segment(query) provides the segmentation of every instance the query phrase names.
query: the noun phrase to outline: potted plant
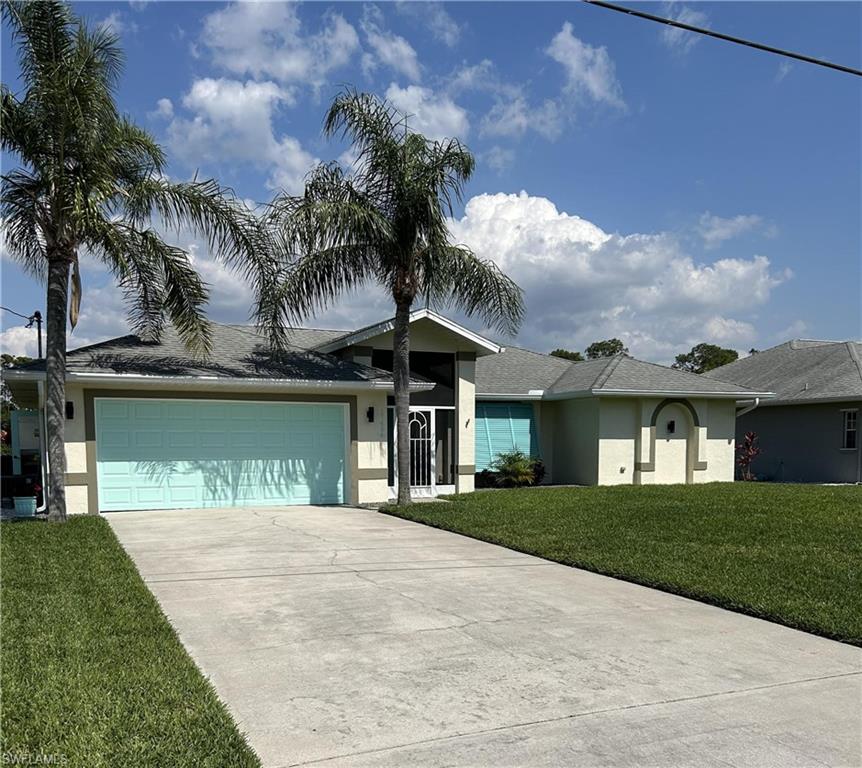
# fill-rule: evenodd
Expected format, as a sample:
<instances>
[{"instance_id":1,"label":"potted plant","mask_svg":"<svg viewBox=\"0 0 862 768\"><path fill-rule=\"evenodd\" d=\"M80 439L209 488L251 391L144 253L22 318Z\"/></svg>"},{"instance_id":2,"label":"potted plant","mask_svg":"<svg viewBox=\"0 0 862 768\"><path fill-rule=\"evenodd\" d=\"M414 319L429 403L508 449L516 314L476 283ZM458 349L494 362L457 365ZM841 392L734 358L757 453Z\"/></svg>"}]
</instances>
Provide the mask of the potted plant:
<instances>
[{"instance_id":1,"label":"potted plant","mask_svg":"<svg viewBox=\"0 0 862 768\"><path fill-rule=\"evenodd\" d=\"M23 496L14 496L13 499L15 517L31 517L35 516L37 505L37 497L41 490L41 486L35 483L31 489L31 493Z\"/></svg>"}]
</instances>

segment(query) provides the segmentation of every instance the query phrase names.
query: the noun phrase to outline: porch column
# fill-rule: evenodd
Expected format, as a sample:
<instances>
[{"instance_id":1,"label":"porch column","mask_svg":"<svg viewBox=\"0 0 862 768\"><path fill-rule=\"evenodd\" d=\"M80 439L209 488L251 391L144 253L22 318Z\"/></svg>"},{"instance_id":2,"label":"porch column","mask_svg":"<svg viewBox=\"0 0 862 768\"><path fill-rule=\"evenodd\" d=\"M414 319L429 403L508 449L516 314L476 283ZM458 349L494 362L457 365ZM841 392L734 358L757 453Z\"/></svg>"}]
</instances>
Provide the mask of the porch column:
<instances>
[{"instance_id":1,"label":"porch column","mask_svg":"<svg viewBox=\"0 0 862 768\"><path fill-rule=\"evenodd\" d=\"M461 493L472 492L474 488L475 462L475 383L476 356L474 352L457 352L456 357L456 422L457 428L456 469L456 492Z\"/></svg>"}]
</instances>

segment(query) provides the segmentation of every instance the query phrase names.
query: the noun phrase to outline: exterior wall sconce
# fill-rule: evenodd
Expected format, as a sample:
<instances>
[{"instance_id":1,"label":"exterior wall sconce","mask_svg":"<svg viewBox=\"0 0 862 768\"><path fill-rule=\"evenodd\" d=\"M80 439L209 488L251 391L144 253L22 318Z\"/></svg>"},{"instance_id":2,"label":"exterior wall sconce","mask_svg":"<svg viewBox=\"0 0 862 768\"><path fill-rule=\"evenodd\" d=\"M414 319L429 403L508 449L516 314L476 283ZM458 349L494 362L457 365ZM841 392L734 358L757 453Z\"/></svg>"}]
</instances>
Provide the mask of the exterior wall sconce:
<instances>
[{"instance_id":1,"label":"exterior wall sconce","mask_svg":"<svg viewBox=\"0 0 862 768\"><path fill-rule=\"evenodd\" d=\"M667 423L667 433L670 434L674 434L675 432L675 420L669 420Z\"/></svg>"},{"instance_id":2,"label":"exterior wall sconce","mask_svg":"<svg viewBox=\"0 0 862 768\"><path fill-rule=\"evenodd\" d=\"M65 406L65 418L68 420L74 420L74 401L66 401Z\"/></svg>"},{"instance_id":3,"label":"exterior wall sconce","mask_svg":"<svg viewBox=\"0 0 862 768\"><path fill-rule=\"evenodd\" d=\"M375 415L375 410L373 406L368 406L366 413L367 421L373 424Z\"/></svg>"}]
</instances>

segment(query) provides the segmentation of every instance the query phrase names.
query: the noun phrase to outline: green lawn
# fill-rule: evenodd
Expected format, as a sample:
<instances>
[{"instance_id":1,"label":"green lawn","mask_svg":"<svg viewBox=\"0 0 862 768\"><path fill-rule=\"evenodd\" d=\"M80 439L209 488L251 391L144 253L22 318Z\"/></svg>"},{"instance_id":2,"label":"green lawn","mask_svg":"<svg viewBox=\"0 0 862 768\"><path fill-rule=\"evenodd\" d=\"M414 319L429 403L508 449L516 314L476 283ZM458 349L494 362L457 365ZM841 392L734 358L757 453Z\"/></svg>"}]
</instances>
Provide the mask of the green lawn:
<instances>
[{"instance_id":1,"label":"green lawn","mask_svg":"<svg viewBox=\"0 0 862 768\"><path fill-rule=\"evenodd\" d=\"M690 597L862 646L862 488L737 483L691 486L564 488L541 488L484 492L452 497L450 504L414 504L407 508L386 507L383 511L557 561Z\"/></svg>"},{"instance_id":2,"label":"green lawn","mask_svg":"<svg viewBox=\"0 0 862 768\"><path fill-rule=\"evenodd\" d=\"M0 523L0 562L2 566L2 608L0 670L3 761L84 767L152 766L157 768L259 766L259 762L210 686L193 663L106 522L99 517L74 518L62 525L32 522Z\"/></svg>"}]
</instances>

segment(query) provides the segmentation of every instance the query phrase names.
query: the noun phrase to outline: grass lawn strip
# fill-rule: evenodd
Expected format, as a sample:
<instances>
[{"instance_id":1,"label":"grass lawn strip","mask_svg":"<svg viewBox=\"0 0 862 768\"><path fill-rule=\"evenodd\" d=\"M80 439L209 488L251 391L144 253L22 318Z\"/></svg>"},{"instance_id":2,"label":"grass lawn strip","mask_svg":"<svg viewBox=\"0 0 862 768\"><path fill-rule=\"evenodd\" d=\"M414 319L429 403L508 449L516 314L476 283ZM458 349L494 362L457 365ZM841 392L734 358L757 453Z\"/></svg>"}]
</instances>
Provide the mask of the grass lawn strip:
<instances>
[{"instance_id":1,"label":"grass lawn strip","mask_svg":"<svg viewBox=\"0 0 862 768\"><path fill-rule=\"evenodd\" d=\"M385 507L382 511L552 560L671 592L850 643L862 646L862 491L861 487L737 483L684 486L627 486L580 488L539 488L480 492L451 497L451 504L414 504L407 508Z\"/></svg>"},{"instance_id":2,"label":"grass lawn strip","mask_svg":"<svg viewBox=\"0 0 862 768\"><path fill-rule=\"evenodd\" d=\"M241 768L261 765L206 679L202 676L104 519L80 516L62 524L27 522L3 523L0 529L0 563L2 567L2 648L0 654L2 741L3 759L28 756L32 764L54 757L54 764L92 768L125 766Z\"/></svg>"}]
</instances>

